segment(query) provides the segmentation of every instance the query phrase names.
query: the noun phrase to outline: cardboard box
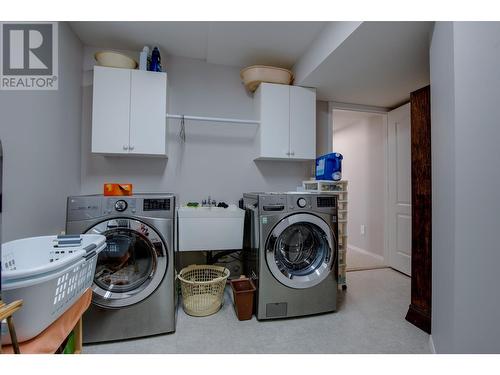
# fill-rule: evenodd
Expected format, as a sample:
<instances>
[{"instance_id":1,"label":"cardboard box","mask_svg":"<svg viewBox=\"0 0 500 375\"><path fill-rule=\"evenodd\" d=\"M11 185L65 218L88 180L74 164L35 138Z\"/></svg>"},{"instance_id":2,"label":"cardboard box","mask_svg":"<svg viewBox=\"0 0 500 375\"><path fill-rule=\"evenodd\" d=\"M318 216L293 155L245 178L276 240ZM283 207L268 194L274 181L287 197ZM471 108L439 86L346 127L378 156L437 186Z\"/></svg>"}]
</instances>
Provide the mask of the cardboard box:
<instances>
[{"instance_id":1,"label":"cardboard box","mask_svg":"<svg viewBox=\"0 0 500 375\"><path fill-rule=\"evenodd\" d=\"M133 184L123 184L111 183L107 183L105 184L104 185L104 196L128 196L132 195L133 188Z\"/></svg>"}]
</instances>

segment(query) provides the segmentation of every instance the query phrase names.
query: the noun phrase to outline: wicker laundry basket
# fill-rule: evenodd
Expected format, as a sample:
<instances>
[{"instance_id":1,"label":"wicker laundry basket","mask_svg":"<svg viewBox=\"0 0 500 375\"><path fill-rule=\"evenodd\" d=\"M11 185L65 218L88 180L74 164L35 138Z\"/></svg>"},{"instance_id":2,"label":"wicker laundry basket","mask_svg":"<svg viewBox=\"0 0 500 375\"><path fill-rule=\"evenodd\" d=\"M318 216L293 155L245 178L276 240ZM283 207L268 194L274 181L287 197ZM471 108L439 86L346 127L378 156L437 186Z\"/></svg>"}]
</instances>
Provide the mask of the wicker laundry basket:
<instances>
[{"instance_id":1,"label":"wicker laundry basket","mask_svg":"<svg viewBox=\"0 0 500 375\"><path fill-rule=\"evenodd\" d=\"M180 280L184 311L188 314L194 316L207 316L215 313L221 308L223 301L225 285L230 272L227 268L218 266L208 265L190 265L179 272L178 279Z\"/></svg>"}]
</instances>

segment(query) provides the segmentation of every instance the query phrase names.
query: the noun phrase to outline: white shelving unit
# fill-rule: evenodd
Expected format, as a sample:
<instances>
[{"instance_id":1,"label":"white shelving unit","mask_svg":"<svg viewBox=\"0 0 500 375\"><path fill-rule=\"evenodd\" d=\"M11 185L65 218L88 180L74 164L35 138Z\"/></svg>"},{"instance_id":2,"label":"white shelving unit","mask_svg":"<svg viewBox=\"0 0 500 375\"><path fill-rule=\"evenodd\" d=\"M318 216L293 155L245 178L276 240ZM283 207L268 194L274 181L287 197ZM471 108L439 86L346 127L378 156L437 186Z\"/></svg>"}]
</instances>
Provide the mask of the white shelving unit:
<instances>
[{"instance_id":1,"label":"white shelving unit","mask_svg":"<svg viewBox=\"0 0 500 375\"><path fill-rule=\"evenodd\" d=\"M335 193L338 197L338 248L339 252L338 255L339 259L338 264L338 285L339 289L344 289L347 287L346 280L347 250L347 243L348 235L347 231L348 215L348 181L345 180L337 181L315 180L303 181L303 187L305 191L325 193Z\"/></svg>"}]
</instances>

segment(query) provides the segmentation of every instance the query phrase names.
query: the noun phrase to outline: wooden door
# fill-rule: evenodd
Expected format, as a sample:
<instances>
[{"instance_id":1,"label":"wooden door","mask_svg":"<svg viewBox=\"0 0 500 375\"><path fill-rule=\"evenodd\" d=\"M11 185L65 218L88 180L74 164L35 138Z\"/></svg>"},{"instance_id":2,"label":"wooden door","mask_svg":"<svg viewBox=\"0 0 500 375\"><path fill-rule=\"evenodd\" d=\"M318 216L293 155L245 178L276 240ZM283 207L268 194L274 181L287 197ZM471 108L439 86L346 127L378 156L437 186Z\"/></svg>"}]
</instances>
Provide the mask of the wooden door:
<instances>
[{"instance_id":1,"label":"wooden door","mask_svg":"<svg viewBox=\"0 0 500 375\"><path fill-rule=\"evenodd\" d=\"M431 122L430 99L430 85L411 93L410 97L411 107L411 150L412 194L412 260L411 301L406 319L426 332L431 333L431 303L432 281L432 195L431 172Z\"/></svg>"}]
</instances>

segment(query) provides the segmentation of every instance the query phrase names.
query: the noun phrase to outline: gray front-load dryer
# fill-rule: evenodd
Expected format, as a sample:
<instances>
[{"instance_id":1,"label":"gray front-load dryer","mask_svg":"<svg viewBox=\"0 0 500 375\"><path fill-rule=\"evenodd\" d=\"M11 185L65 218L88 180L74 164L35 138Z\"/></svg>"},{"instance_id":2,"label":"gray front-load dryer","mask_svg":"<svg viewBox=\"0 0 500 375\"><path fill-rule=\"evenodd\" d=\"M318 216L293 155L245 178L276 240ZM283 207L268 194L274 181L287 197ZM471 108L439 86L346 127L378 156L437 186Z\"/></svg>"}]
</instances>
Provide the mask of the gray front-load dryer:
<instances>
[{"instance_id":1,"label":"gray front-load dryer","mask_svg":"<svg viewBox=\"0 0 500 375\"><path fill-rule=\"evenodd\" d=\"M337 307L337 195L290 192L292 193L244 193L243 202L246 211L244 245L245 269L246 274L253 278L257 285L256 306L256 315L259 320L301 316L335 311Z\"/></svg>"},{"instance_id":2,"label":"gray front-load dryer","mask_svg":"<svg viewBox=\"0 0 500 375\"><path fill-rule=\"evenodd\" d=\"M143 194L121 197L109 197L98 195L69 197L67 203L67 217L66 230L68 234L96 233L105 235L107 240L107 248L99 254L93 285L92 305L83 317L83 343L111 341L171 332L175 331L176 311L174 245L175 195L167 193L157 194Z\"/></svg>"}]
</instances>

